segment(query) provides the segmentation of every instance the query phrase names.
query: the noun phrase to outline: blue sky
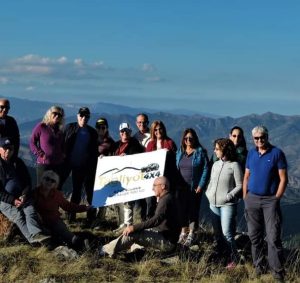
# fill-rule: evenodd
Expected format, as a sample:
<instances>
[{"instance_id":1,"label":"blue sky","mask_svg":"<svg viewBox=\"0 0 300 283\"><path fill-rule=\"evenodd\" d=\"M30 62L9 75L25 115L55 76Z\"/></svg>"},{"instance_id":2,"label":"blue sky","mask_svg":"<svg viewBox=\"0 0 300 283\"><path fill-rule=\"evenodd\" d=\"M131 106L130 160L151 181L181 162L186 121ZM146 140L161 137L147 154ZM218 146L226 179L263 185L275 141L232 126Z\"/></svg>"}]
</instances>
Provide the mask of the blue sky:
<instances>
[{"instance_id":1,"label":"blue sky","mask_svg":"<svg viewBox=\"0 0 300 283\"><path fill-rule=\"evenodd\" d=\"M270 111L281 114L290 115L299 114L300 104L300 32L300 1L254 0L193 1L161 0L121 0L99 1L93 0L6 1L0 3L0 96L6 96L58 102L77 102L84 103L107 102L137 107L145 107L161 110L183 109L237 117L253 113L261 114Z\"/></svg>"}]
</instances>

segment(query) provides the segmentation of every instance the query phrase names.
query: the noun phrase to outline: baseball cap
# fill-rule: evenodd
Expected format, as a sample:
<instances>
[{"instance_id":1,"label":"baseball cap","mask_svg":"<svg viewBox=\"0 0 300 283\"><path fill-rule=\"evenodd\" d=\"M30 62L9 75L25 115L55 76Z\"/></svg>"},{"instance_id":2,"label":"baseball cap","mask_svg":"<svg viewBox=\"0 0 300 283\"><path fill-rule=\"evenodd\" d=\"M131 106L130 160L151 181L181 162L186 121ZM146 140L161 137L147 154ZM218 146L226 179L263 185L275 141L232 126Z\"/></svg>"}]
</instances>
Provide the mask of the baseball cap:
<instances>
[{"instance_id":1,"label":"baseball cap","mask_svg":"<svg viewBox=\"0 0 300 283\"><path fill-rule=\"evenodd\" d=\"M106 125L104 126L108 127L108 124L107 119L106 119L102 117L100 118L96 121L96 127L102 125Z\"/></svg>"},{"instance_id":2,"label":"baseball cap","mask_svg":"<svg viewBox=\"0 0 300 283\"><path fill-rule=\"evenodd\" d=\"M90 111L88 107L81 107L78 112L78 114L90 115Z\"/></svg>"},{"instance_id":3,"label":"baseball cap","mask_svg":"<svg viewBox=\"0 0 300 283\"><path fill-rule=\"evenodd\" d=\"M131 131L131 129L129 125L130 124L123 122L125 123L121 123L119 127L119 131L126 130Z\"/></svg>"}]
</instances>

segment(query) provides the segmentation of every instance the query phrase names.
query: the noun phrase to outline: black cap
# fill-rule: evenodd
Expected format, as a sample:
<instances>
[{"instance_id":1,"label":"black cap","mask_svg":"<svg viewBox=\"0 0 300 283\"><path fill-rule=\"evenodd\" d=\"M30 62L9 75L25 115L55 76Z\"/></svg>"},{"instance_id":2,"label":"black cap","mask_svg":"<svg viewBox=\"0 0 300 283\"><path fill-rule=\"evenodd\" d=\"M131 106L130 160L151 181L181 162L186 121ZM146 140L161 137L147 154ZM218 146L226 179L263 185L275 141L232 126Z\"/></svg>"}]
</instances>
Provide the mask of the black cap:
<instances>
[{"instance_id":1,"label":"black cap","mask_svg":"<svg viewBox=\"0 0 300 283\"><path fill-rule=\"evenodd\" d=\"M108 123L106 118L100 117L102 118L99 118L96 122L96 127L102 125L106 125L104 126L108 127Z\"/></svg>"},{"instance_id":2,"label":"black cap","mask_svg":"<svg viewBox=\"0 0 300 283\"><path fill-rule=\"evenodd\" d=\"M78 114L85 114L90 115L90 111L88 107L81 107L78 112Z\"/></svg>"},{"instance_id":3,"label":"black cap","mask_svg":"<svg viewBox=\"0 0 300 283\"><path fill-rule=\"evenodd\" d=\"M13 146L13 145L10 138L6 137L1 137L0 140L0 147L6 148L4 147L9 147Z\"/></svg>"}]
</instances>

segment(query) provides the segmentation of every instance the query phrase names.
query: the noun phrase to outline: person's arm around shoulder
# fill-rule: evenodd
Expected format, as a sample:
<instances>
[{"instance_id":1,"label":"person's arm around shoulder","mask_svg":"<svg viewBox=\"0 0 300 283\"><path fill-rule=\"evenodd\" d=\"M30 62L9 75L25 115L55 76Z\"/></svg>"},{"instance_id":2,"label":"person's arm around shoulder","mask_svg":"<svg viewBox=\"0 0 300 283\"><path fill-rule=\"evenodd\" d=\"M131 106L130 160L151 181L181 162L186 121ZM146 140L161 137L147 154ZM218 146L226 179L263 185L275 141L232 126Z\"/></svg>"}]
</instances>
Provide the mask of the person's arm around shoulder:
<instances>
[{"instance_id":1,"label":"person's arm around shoulder","mask_svg":"<svg viewBox=\"0 0 300 283\"><path fill-rule=\"evenodd\" d=\"M280 181L279 184L276 194L276 198L280 199L283 195L285 191L288 182L288 178L287 171L286 169L279 169L278 172Z\"/></svg>"},{"instance_id":2,"label":"person's arm around shoulder","mask_svg":"<svg viewBox=\"0 0 300 283\"><path fill-rule=\"evenodd\" d=\"M247 168L246 168L243 181L243 199L245 199L248 191L248 185L250 174L250 170Z\"/></svg>"}]
</instances>

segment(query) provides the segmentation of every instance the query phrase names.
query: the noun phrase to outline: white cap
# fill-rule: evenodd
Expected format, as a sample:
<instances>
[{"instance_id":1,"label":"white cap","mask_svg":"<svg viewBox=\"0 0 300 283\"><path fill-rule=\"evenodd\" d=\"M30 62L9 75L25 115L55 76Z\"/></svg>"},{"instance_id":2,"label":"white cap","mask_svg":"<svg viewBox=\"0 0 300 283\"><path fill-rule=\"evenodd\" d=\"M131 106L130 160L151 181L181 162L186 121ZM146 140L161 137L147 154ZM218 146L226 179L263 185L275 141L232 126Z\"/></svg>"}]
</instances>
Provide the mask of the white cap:
<instances>
[{"instance_id":1,"label":"white cap","mask_svg":"<svg viewBox=\"0 0 300 283\"><path fill-rule=\"evenodd\" d=\"M121 123L119 127L119 131L123 130L127 130L126 129L130 131L131 131L131 129L128 123Z\"/></svg>"}]
</instances>

